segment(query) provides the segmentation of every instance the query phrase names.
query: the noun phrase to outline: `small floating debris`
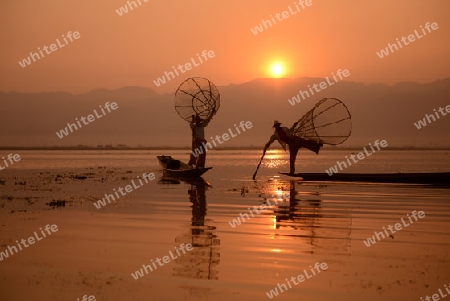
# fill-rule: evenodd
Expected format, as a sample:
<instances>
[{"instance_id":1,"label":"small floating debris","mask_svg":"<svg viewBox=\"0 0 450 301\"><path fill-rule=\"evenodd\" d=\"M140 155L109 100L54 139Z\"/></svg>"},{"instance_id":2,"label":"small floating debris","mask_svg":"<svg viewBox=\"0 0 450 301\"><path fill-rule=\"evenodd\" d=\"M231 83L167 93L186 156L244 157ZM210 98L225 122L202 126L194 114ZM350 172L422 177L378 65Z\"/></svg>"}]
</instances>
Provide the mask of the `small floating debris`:
<instances>
[{"instance_id":1,"label":"small floating debris","mask_svg":"<svg viewBox=\"0 0 450 301\"><path fill-rule=\"evenodd\" d=\"M65 207L66 203L66 201L64 200L53 200L50 202L45 204L52 207L54 208L52 209L59 207Z\"/></svg>"},{"instance_id":2,"label":"small floating debris","mask_svg":"<svg viewBox=\"0 0 450 301\"><path fill-rule=\"evenodd\" d=\"M249 189L245 186L242 186L240 192L241 192L241 196L244 197L245 197L246 193L249 193Z\"/></svg>"},{"instance_id":3,"label":"small floating debris","mask_svg":"<svg viewBox=\"0 0 450 301\"><path fill-rule=\"evenodd\" d=\"M15 211L17 210L11 210L10 212L11 214L17 212L27 212L27 210L25 209L18 209L20 210Z\"/></svg>"}]
</instances>

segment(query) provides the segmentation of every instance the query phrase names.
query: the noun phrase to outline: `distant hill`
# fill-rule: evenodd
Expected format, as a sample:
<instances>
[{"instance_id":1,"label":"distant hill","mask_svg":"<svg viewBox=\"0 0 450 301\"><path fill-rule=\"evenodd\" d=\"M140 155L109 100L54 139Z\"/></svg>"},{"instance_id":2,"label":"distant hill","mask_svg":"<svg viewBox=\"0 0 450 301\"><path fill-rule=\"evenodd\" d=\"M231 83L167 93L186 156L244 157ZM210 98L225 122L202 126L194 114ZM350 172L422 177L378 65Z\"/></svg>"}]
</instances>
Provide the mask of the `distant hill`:
<instances>
[{"instance_id":1,"label":"distant hill","mask_svg":"<svg viewBox=\"0 0 450 301\"><path fill-rule=\"evenodd\" d=\"M298 94L299 90L306 91L308 86L325 80L318 78L300 78L296 79L257 79L244 83L218 87L221 94L221 108L206 130L207 137L223 134L242 120L253 122L253 128L224 143L224 147L253 145L262 147L272 133L272 121L277 119L289 126L324 97L334 97L344 100L352 115L353 129L351 137L344 146L363 146L377 139L386 139L390 146L441 147L450 147L450 117L445 116L419 130L413 125L426 114L431 114L436 109L450 105L450 78L424 84L405 82L390 86L382 84L365 84L345 81L339 82L292 106L287 100ZM97 89L84 94L76 95L62 92L48 93L0 93L0 147L11 146L64 146L81 144L95 146L99 144L125 144L131 146L190 146L190 130L188 124L179 117L173 107L174 94L159 94L151 89L143 87L125 87L115 90ZM76 119L91 113L107 102L117 102L119 108L103 117L61 139L55 135L69 123L73 123Z\"/></svg>"}]
</instances>

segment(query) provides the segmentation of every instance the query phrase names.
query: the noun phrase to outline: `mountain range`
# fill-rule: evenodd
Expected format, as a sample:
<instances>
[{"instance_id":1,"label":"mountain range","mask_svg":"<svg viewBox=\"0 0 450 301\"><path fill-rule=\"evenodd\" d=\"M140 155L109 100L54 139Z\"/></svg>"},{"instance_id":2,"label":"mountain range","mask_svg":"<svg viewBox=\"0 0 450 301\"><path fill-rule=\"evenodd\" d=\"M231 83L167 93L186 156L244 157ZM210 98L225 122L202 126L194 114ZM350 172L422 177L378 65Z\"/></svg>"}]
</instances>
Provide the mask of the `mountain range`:
<instances>
[{"instance_id":1,"label":"mountain range","mask_svg":"<svg viewBox=\"0 0 450 301\"><path fill-rule=\"evenodd\" d=\"M450 117L445 116L419 129L413 124L425 118L425 114L433 114L433 110L450 105L450 78L423 84L412 82L402 82L391 86L383 84L366 84L348 81L341 81L293 105L287 101L299 93L308 89L308 85L317 84L326 79L309 78L286 79L263 78L240 84L230 84L226 86L218 86L221 96L221 104L218 112L206 129L206 137L222 135L241 121L249 121L253 124L252 128L220 145L222 147L234 147L263 146L273 132L272 125L274 119L280 120L285 126L290 126L314 106L316 102L325 97L339 98L344 101L352 115L352 136L341 146L350 147L362 147L376 140L387 140L390 147L450 147L449 131L450 125ZM82 94L74 94L62 92L36 93L0 92L0 147L18 146L25 147L75 146L81 144L91 146L125 144L130 146L169 147L189 147L191 139L189 124L180 118L174 108L174 94L160 94L149 88L143 87L125 87L116 90L98 89ZM55 134L82 116L87 116L107 102L116 102L119 108L62 138Z\"/></svg>"}]
</instances>

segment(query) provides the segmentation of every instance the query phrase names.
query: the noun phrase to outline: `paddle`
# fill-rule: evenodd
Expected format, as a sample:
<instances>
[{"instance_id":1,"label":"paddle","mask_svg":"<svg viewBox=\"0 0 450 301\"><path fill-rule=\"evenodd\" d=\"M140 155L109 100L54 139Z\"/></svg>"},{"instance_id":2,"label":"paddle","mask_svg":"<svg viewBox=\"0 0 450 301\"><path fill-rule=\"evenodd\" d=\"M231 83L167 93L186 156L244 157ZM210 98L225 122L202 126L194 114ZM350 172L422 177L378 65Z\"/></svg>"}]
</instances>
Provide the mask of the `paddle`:
<instances>
[{"instance_id":1,"label":"paddle","mask_svg":"<svg viewBox=\"0 0 450 301\"><path fill-rule=\"evenodd\" d=\"M254 173L252 178L253 178L254 181L256 177L256 175L261 164L266 152L266 149L264 149L263 154L257 167Z\"/></svg>"}]
</instances>

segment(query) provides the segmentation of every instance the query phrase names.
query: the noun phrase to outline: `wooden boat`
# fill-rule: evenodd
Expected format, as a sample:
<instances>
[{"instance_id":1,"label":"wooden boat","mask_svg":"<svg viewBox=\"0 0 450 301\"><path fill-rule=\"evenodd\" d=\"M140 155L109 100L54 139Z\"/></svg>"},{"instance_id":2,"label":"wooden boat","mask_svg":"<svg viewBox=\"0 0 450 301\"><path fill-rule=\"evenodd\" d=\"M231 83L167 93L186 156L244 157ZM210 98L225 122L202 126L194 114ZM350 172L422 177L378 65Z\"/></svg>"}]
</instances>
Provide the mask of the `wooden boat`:
<instances>
[{"instance_id":1,"label":"wooden boat","mask_svg":"<svg viewBox=\"0 0 450 301\"><path fill-rule=\"evenodd\" d=\"M386 183L395 183L418 184L425 184L449 186L450 184L450 172L426 173L376 173L372 174L352 173L339 173L331 175L331 176L326 173L301 173L293 174L280 172L280 174L295 177L301 177L305 181L329 181L352 182L363 182Z\"/></svg>"},{"instance_id":2,"label":"wooden boat","mask_svg":"<svg viewBox=\"0 0 450 301\"><path fill-rule=\"evenodd\" d=\"M189 165L185 163L175 159L170 156L160 155L162 156L157 156L158 161L163 169L163 175L168 177L184 179L192 179L201 177L205 173L213 167L201 168L194 168Z\"/></svg>"}]
</instances>

